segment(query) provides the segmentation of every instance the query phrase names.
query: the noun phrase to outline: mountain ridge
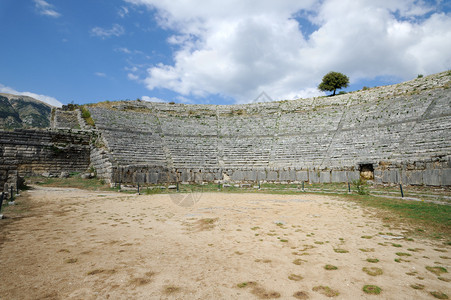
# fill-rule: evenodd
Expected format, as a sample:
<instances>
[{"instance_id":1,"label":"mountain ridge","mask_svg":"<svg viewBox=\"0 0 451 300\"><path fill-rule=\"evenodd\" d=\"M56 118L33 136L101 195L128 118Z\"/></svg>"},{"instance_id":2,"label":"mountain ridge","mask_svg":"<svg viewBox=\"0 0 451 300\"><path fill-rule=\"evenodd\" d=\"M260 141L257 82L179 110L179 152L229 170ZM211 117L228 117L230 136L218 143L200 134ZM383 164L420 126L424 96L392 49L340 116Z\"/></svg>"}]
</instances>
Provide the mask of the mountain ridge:
<instances>
[{"instance_id":1,"label":"mountain ridge","mask_svg":"<svg viewBox=\"0 0 451 300\"><path fill-rule=\"evenodd\" d=\"M0 93L0 128L6 129L27 128L46 128L50 127L50 117L53 106L31 97L22 95L16 95L4 93Z\"/></svg>"}]
</instances>

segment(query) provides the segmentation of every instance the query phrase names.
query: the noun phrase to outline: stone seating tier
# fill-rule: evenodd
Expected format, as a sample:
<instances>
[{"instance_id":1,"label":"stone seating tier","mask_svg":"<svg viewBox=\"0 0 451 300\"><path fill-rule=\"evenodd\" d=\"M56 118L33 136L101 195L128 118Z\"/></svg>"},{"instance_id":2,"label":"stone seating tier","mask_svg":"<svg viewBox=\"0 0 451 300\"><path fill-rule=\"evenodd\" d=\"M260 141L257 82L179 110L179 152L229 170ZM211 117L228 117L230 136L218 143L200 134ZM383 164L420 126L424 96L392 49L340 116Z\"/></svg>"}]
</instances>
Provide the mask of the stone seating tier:
<instances>
[{"instance_id":1,"label":"stone seating tier","mask_svg":"<svg viewBox=\"0 0 451 300\"><path fill-rule=\"evenodd\" d=\"M299 100L224 106L206 105L189 105L136 101L120 102L109 106L102 104L89 107L97 128L102 134L114 160L119 164L145 164L179 168L214 167L219 168L256 167L337 168L357 167L362 162L377 164L382 161L402 162L430 159L434 157L451 155L451 78L449 71L391 86L380 87L333 97L321 97Z\"/></svg>"}]
</instances>

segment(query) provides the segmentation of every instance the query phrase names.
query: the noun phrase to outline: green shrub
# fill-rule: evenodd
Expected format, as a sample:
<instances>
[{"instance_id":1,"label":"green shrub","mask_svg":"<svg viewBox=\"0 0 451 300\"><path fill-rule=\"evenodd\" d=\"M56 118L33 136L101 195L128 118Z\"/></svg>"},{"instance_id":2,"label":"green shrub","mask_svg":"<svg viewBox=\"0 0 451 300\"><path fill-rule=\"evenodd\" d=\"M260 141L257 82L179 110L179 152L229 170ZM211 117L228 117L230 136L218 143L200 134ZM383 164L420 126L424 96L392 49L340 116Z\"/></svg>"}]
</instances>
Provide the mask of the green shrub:
<instances>
[{"instance_id":1,"label":"green shrub","mask_svg":"<svg viewBox=\"0 0 451 300\"><path fill-rule=\"evenodd\" d=\"M358 194L361 195L369 195L368 186L365 180L361 178L358 180L353 181L353 183Z\"/></svg>"}]
</instances>

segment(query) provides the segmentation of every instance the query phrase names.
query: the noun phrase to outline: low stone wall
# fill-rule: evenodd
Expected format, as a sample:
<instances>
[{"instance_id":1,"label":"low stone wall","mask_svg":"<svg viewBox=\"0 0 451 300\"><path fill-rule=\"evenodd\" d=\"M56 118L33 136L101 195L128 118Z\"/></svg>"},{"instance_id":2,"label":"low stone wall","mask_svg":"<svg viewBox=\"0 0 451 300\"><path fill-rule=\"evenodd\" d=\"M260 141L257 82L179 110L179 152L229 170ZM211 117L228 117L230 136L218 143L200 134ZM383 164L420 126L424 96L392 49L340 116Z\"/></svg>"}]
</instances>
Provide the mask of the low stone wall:
<instances>
[{"instance_id":1,"label":"low stone wall","mask_svg":"<svg viewBox=\"0 0 451 300\"><path fill-rule=\"evenodd\" d=\"M143 184L162 184L180 182L198 183L207 182L264 182L297 183L305 182L314 183L339 183L352 182L359 179L363 175L358 166L347 169L325 169L269 168L184 168L170 169L160 166L140 165L110 167L111 173L106 173L108 177L102 177L109 179L112 183ZM395 184L441 186L451 186L451 157L432 160L390 165L375 165L372 174L372 180L379 184Z\"/></svg>"},{"instance_id":2,"label":"low stone wall","mask_svg":"<svg viewBox=\"0 0 451 300\"><path fill-rule=\"evenodd\" d=\"M399 164L381 164L374 172L375 182L380 184L393 183L395 184L400 183L410 185L448 186L451 186L451 156L434 158L424 161L406 162Z\"/></svg>"},{"instance_id":3,"label":"low stone wall","mask_svg":"<svg viewBox=\"0 0 451 300\"><path fill-rule=\"evenodd\" d=\"M24 176L39 175L46 173L50 176L58 176L63 172L82 172L88 169L90 161L90 133L82 131L58 130L20 130L8 131L0 130L0 192L11 186L17 186L17 179Z\"/></svg>"}]
</instances>

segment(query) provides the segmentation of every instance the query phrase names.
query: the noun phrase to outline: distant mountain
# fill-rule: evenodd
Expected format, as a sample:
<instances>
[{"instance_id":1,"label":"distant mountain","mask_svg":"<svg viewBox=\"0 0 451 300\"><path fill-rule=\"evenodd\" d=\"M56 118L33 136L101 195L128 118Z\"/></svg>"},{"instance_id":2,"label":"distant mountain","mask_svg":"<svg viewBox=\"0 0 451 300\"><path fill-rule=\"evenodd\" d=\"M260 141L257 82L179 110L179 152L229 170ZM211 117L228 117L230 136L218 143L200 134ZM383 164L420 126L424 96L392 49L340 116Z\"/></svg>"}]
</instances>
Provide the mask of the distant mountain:
<instances>
[{"instance_id":1,"label":"distant mountain","mask_svg":"<svg viewBox=\"0 0 451 300\"><path fill-rule=\"evenodd\" d=\"M29 128L43 128L50 127L50 119L52 106L48 104L27 96L0 93L0 129Z\"/></svg>"}]
</instances>

